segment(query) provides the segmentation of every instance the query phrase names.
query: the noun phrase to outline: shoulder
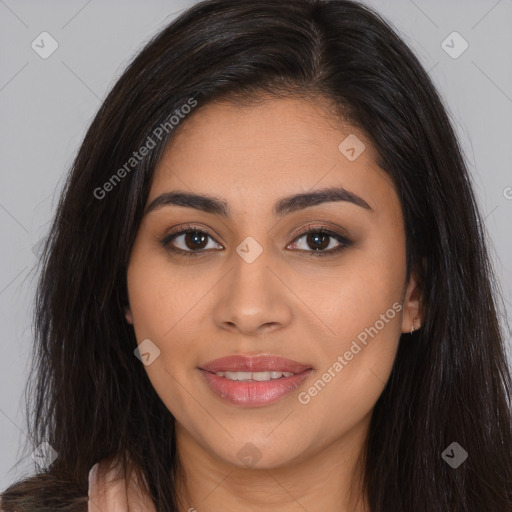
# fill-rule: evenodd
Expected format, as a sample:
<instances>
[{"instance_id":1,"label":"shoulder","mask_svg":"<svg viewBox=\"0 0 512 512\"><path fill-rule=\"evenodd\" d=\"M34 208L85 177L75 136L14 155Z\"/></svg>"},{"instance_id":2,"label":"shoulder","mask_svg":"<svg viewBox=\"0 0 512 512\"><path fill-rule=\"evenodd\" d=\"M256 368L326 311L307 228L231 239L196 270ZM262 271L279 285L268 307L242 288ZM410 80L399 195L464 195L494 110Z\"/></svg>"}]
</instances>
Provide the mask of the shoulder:
<instances>
[{"instance_id":1,"label":"shoulder","mask_svg":"<svg viewBox=\"0 0 512 512\"><path fill-rule=\"evenodd\" d=\"M137 477L137 472L131 468L127 470L117 459L108 458L102 460L91 467L88 473L88 481L83 483L68 481L64 481L51 473L41 473L18 481L0 493L0 512L98 512L108 510L136 510L140 512L157 512L154 504L146 490L147 486L145 480L142 486Z\"/></svg>"},{"instance_id":2,"label":"shoulder","mask_svg":"<svg viewBox=\"0 0 512 512\"><path fill-rule=\"evenodd\" d=\"M135 471L126 471L119 460L113 459L105 459L92 466L89 472L88 508L88 512L98 512L102 510L137 510L141 512L157 512L152 501L145 491L145 486L141 485Z\"/></svg>"}]
</instances>

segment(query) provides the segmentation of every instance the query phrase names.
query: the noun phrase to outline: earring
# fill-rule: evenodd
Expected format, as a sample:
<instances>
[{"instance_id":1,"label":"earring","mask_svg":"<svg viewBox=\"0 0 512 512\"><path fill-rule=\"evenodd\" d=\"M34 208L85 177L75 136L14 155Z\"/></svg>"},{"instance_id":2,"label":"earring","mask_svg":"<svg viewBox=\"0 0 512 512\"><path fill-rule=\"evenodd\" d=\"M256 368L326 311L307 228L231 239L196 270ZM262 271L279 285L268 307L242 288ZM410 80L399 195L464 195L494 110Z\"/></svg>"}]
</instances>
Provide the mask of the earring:
<instances>
[{"instance_id":1,"label":"earring","mask_svg":"<svg viewBox=\"0 0 512 512\"><path fill-rule=\"evenodd\" d=\"M414 317L413 322L411 326L410 334L412 335L415 329L414 330L414 325L416 322L416 317L415 319Z\"/></svg>"}]
</instances>

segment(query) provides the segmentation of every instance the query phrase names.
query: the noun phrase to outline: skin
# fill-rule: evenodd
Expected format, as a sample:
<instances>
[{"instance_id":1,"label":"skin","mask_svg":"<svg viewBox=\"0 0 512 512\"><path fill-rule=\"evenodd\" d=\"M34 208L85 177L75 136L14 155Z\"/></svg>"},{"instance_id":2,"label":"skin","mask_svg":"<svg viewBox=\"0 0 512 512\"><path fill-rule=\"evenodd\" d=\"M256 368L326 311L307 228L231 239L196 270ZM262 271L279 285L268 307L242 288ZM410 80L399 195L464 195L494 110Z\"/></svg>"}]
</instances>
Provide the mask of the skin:
<instances>
[{"instance_id":1,"label":"skin","mask_svg":"<svg viewBox=\"0 0 512 512\"><path fill-rule=\"evenodd\" d=\"M154 175L147 204L162 193L177 190L217 196L229 204L231 218L176 205L155 209L143 217L131 255L127 277L130 305L125 318L133 325L138 342L148 338L160 349L160 355L145 368L154 388L177 422L176 436L182 471L178 489L183 512L195 507L198 512L229 511L367 511L358 481L361 474L359 460L364 446L372 410L390 374L401 333L420 327L420 296L415 275L406 280L404 225L399 198L387 175L377 167L375 149L363 133L328 116L320 99L270 99L257 105L244 107L226 102L211 103L189 115L171 141ZM283 399L264 406L243 409L214 396L197 367L217 358L235 354L274 354L308 364L315 369L302 386ZM275 202L282 197L339 185L363 198L372 210L344 201L323 203L277 218L272 211ZM297 400L300 392L307 391L350 347L358 334L376 323L395 302L404 306L306 405ZM171 253L159 243L170 229L190 223L211 235L201 255L189 258ZM333 255L311 256L316 244L297 232L302 227L316 228L325 224L354 243ZM348 134L355 134L367 147L357 159L350 162L338 147ZM248 235L262 247L262 253L249 265L235 250ZM260 459L250 467L236 455L248 442ZM176 247L193 252L195 246L182 235L172 241ZM328 250L341 244L334 238L328 238Z\"/></svg>"}]
</instances>

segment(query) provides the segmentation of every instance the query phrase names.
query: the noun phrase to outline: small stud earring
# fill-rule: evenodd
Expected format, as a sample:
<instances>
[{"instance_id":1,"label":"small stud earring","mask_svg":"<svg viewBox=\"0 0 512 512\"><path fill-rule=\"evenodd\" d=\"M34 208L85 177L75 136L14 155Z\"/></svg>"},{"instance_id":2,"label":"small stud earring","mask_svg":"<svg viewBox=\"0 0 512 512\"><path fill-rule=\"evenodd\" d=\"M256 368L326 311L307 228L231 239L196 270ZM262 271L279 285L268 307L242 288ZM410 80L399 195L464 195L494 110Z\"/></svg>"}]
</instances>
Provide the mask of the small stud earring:
<instances>
[{"instance_id":1,"label":"small stud earring","mask_svg":"<svg viewBox=\"0 0 512 512\"><path fill-rule=\"evenodd\" d=\"M416 322L416 317L415 319L414 317L413 322L411 326L410 334L412 335L415 329L414 330L414 326Z\"/></svg>"}]
</instances>

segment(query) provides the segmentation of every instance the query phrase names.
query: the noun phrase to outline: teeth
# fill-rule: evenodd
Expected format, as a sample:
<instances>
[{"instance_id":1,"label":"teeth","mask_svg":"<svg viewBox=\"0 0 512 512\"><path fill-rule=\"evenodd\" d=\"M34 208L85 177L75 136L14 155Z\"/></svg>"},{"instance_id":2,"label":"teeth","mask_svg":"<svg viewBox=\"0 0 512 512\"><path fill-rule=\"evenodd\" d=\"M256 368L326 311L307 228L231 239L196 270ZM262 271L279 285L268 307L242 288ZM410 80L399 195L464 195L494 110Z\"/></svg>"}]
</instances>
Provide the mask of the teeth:
<instances>
[{"instance_id":1,"label":"teeth","mask_svg":"<svg viewBox=\"0 0 512 512\"><path fill-rule=\"evenodd\" d=\"M285 377L290 377L294 375L294 373L290 372L273 371L267 372L239 372L221 371L216 373L217 376L226 378L230 380L241 381L268 381Z\"/></svg>"}]
</instances>

